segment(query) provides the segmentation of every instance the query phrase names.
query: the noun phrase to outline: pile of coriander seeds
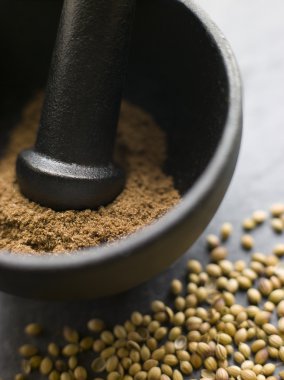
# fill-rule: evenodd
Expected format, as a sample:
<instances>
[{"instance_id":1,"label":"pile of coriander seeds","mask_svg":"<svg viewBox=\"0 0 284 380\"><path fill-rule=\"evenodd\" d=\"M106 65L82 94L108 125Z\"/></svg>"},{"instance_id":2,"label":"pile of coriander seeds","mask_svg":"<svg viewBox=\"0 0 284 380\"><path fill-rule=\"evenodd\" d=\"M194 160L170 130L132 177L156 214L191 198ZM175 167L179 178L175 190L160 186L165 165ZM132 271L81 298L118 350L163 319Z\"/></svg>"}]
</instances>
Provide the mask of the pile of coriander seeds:
<instances>
[{"instance_id":1,"label":"pile of coriander seeds","mask_svg":"<svg viewBox=\"0 0 284 380\"><path fill-rule=\"evenodd\" d=\"M88 336L83 336L73 328L65 327L62 332L65 344L50 342L45 349L39 349L34 344L26 343L19 348L19 353L22 359L21 372L15 376L15 380L46 378L50 380L168 380L197 379L234 380L271 380L284 379L284 267L280 260L284 253L284 244L276 243L272 253L253 252L254 240L250 232L261 225L269 223L274 231L278 233L284 231L284 204L274 204L269 213L257 211L243 221L244 232L239 246L250 252L250 262L228 260L228 252L225 246L233 231L232 224L226 223L222 226L219 235L208 235L207 243L211 262L204 266L197 260L189 260L187 264L187 284L175 278L170 285L174 300L170 306L159 300L154 300L151 305L151 313L145 315L135 310L124 324L107 329L104 322L99 319L93 319L87 322ZM43 328L36 323L32 323L25 328L26 335L34 337L40 336ZM237 303L237 297L243 300L242 304ZM87 366L85 357L91 358Z\"/></svg>"}]
</instances>

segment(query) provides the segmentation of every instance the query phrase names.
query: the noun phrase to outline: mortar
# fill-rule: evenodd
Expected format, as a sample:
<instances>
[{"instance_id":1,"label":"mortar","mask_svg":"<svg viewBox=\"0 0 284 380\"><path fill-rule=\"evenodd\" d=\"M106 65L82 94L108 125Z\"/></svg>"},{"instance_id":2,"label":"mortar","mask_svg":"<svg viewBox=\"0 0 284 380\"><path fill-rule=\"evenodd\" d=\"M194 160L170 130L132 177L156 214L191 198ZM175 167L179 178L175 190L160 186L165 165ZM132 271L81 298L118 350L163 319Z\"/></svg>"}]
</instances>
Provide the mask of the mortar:
<instances>
[{"instance_id":1,"label":"mortar","mask_svg":"<svg viewBox=\"0 0 284 380\"><path fill-rule=\"evenodd\" d=\"M166 0L138 0L132 42L130 61L124 97L151 113L161 127L168 133L168 159L164 171L173 176L176 187L182 195L181 203L152 225L112 245L86 249L68 255L35 257L5 253L0 253L0 290L23 296L56 299L90 298L121 292L145 281L166 268L185 252L198 237L210 221L221 201L232 177L239 149L241 134L241 90L239 73L231 50L221 33L203 12L192 1ZM1 64L1 103L0 148L3 152L8 130L15 122L15 115L34 89L41 87L45 82L61 6L60 1L46 1L38 5L32 1L20 2L8 0L4 2L0 17L0 22L3 31L0 37L0 44L7 52Z\"/></svg>"}]
</instances>

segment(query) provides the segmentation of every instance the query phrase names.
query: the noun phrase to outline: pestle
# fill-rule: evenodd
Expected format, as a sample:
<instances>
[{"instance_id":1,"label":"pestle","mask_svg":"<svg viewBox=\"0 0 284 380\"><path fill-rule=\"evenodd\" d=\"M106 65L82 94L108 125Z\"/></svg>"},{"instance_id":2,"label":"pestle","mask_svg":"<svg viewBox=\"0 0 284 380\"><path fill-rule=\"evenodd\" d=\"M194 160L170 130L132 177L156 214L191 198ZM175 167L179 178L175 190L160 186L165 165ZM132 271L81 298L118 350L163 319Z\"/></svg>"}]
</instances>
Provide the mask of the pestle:
<instances>
[{"instance_id":1,"label":"pestle","mask_svg":"<svg viewBox=\"0 0 284 380\"><path fill-rule=\"evenodd\" d=\"M19 154L16 165L17 177L21 192L29 199L42 205L58 210L95 208L113 201L123 188L125 183L125 174L113 161L113 152L129 46L132 21L134 13L134 0L65 0L61 17L50 70L37 138L34 148L23 151Z\"/></svg>"}]
</instances>

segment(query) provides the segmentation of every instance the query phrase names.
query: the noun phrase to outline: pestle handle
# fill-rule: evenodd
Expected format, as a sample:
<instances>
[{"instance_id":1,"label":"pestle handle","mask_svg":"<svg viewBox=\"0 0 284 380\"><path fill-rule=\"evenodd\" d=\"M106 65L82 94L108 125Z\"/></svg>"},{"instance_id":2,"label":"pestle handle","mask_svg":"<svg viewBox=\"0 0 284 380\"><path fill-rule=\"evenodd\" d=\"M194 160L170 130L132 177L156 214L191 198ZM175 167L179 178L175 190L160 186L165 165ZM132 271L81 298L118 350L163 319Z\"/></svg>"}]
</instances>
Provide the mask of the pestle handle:
<instances>
[{"instance_id":1,"label":"pestle handle","mask_svg":"<svg viewBox=\"0 0 284 380\"><path fill-rule=\"evenodd\" d=\"M65 0L63 8L52 60L37 139L34 149L21 152L17 161L17 176L21 191L30 199L41 204L58 210L73 209L95 208L110 202L122 191L125 179L122 170L113 164L113 152L123 86L126 68L135 0Z\"/></svg>"}]
</instances>

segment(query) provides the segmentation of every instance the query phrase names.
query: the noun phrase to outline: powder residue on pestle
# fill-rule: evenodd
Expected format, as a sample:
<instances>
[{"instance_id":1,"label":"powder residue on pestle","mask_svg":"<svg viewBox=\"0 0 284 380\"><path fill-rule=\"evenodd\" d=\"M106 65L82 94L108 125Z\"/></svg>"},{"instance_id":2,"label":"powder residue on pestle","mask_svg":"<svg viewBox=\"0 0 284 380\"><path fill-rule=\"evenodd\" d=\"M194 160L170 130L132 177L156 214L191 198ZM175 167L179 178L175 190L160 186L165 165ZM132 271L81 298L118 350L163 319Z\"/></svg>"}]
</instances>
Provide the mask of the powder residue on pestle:
<instances>
[{"instance_id":1,"label":"powder residue on pestle","mask_svg":"<svg viewBox=\"0 0 284 380\"><path fill-rule=\"evenodd\" d=\"M117 160L124 168L127 174L126 186L122 193L110 204L97 210L70 211L58 212L34 203L22 196L19 190L15 174L15 164L17 155L22 149L33 146L38 125L42 103L42 95L40 94L23 109L22 119L11 134L10 141L0 161L0 249L16 252L32 253L49 252L57 253L75 250L110 242L128 235L159 218L180 200L178 192L174 187L172 178L163 173L162 167L166 157L166 138L164 133L147 113L135 106L123 101L121 109L115 155Z\"/></svg>"}]
</instances>

